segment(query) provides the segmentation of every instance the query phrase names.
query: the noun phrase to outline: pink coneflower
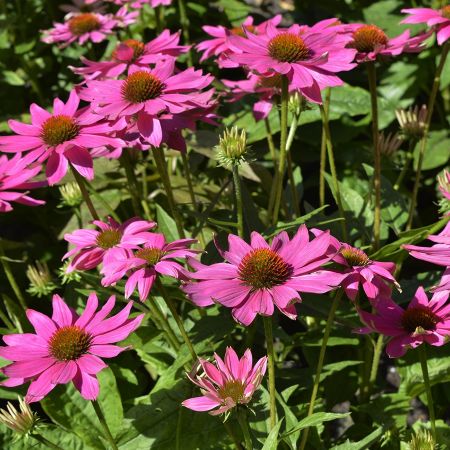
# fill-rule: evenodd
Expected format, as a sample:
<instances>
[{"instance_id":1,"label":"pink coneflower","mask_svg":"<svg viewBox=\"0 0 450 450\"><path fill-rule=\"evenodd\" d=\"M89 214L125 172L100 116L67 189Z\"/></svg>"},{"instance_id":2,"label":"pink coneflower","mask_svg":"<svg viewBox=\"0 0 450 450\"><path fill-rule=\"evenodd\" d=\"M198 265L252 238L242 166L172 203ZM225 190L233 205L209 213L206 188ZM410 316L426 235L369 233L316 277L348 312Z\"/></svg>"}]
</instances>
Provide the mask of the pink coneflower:
<instances>
[{"instance_id":1,"label":"pink coneflower","mask_svg":"<svg viewBox=\"0 0 450 450\"><path fill-rule=\"evenodd\" d=\"M157 7L163 5L167 6L171 4L173 0L106 0L113 3L114 3L118 5L129 5L134 8L141 8L145 5L147 4L151 6L152 7Z\"/></svg>"},{"instance_id":2,"label":"pink coneflower","mask_svg":"<svg viewBox=\"0 0 450 450\"><path fill-rule=\"evenodd\" d=\"M60 6L61 10L68 13L77 13L75 14L89 12L102 13L105 11L105 7L100 0L71 0L73 4L64 4Z\"/></svg>"},{"instance_id":3,"label":"pink coneflower","mask_svg":"<svg viewBox=\"0 0 450 450\"><path fill-rule=\"evenodd\" d=\"M203 41L196 46L197 51L203 52L200 61L202 62L213 56L218 56L217 62L219 67L237 67L238 63L229 60L227 56L232 52L239 52L239 49L235 48L231 49L230 37L236 35L241 36L245 36L245 30L257 34L264 34L269 21L275 27L280 23L282 19L281 15L277 15L271 19L265 21L258 25L254 25L254 18L250 16L245 19L241 26L228 29L222 26L203 26L202 29L209 35L213 37L213 39L208 39Z\"/></svg>"},{"instance_id":4,"label":"pink coneflower","mask_svg":"<svg viewBox=\"0 0 450 450\"><path fill-rule=\"evenodd\" d=\"M376 312L372 314L364 311L359 311L361 319L368 327L361 330L362 333L375 331L391 338L386 349L388 356L394 358L403 356L409 348L415 348L425 342L434 346L443 346L447 341L450 334L450 306L447 302L449 291L435 293L429 301L423 288L419 286L414 297L405 311L389 298L380 300L375 306Z\"/></svg>"},{"instance_id":5,"label":"pink coneflower","mask_svg":"<svg viewBox=\"0 0 450 450\"><path fill-rule=\"evenodd\" d=\"M101 272L104 276L102 283L103 286L115 285L118 281L126 275L128 276L125 286L125 297L129 298L137 286L140 300L144 302L147 298L158 274L180 279L187 279L187 272L177 260L182 260L196 255L199 251L188 249L191 245L197 242L195 239L182 239L167 243L163 234L157 233L149 233L144 245L133 250L122 248L116 248L111 250L104 258Z\"/></svg>"},{"instance_id":6,"label":"pink coneflower","mask_svg":"<svg viewBox=\"0 0 450 450\"><path fill-rule=\"evenodd\" d=\"M155 227L157 223L136 218L132 218L121 224L117 223L113 218L108 218L108 222L104 222L97 220L92 223L100 230L90 229L80 229L65 235L63 239L76 246L65 254L63 259L73 257L67 269L67 273L77 270L89 270L98 266L103 260L105 256L115 248L131 249L136 248L147 241L153 235L148 231Z\"/></svg>"},{"instance_id":7,"label":"pink coneflower","mask_svg":"<svg viewBox=\"0 0 450 450\"><path fill-rule=\"evenodd\" d=\"M29 190L45 186L47 182L37 181L29 181L41 171L41 165L36 165L33 167L28 167L28 161L19 153L9 160L6 155L0 155L0 212L9 212L13 210L11 202L20 203L29 206L38 206L46 203L45 201L33 199L27 195Z\"/></svg>"},{"instance_id":8,"label":"pink coneflower","mask_svg":"<svg viewBox=\"0 0 450 450\"><path fill-rule=\"evenodd\" d=\"M87 12L74 15L70 15L64 23L54 23L54 28L45 31L41 41L48 43L58 43L61 48L66 47L72 43L77 42L82 45L89 41L98 43L106 39L107 35L113 34L113 29L120 23L109 15L104 15L91 12Z\"/></svg>"},{"instance_id":9,"label":"pink coneflower","mask_svg":"<svg viewBox=\"0 0 450 450\"><path fill-rule=\"evenodd\" d=\"M391 292L391 284L399 286L393 275L395 268L395 263L387 262L373 261L361 250L344 243L343 243L339 253L332 259L336 262L344 266L346 277L342 280L341 285L349 299L355 300L359 292L359 288L361 285L369 300L374 301L381 296L388 296Z\"/></svg>"},{"instance_id":10,"label":"pink coneflower","mask_svg":"<svg viewBox=\"0 0 450 450\"><path fill-rule=\"evenodd\" d=\"M343 45L342 37L335 33L314 33L297 25L293 25L287 29L277 29L269 22L264 35L257 35L246 30L246 38L239 36L229 37L234 51L229 55L230 59L261 75L279 74L288 76L290 88L300 91L307 99L316 103L322 103L321 90L326 87L343 85L342 80L336 76L337 72L350 70L355 66L354 62L355 50L347 48Z\"/></svg>"},{"instance_id":11,"label":"pink coneflower","mask_svg":"<svg viewBox=\"0 0 450 450\"><path fill-rule=\"evenodd\" d=\"M210 415L218 415L224 413L240 404L246 405L250 402L254 393L259 387L266 371L267 365L267 357L261 357L253 367L251 350L247 349L240 360L233 348L227 347L223 361L215 352L214 356L216 364L213 364L203 359L199 359L197 368L204 370L199 375L195 369L194 373L188 374L188 378L197 386L201 389L202 396L188 399L182 402L182 405L194 411L210 411Z\"/></svg>"},{"instance_id":12,"label":"pink coneflower","mask_svg":"<svg viewBox=\"0 0 450 450\"><path fill-rule=\"evenodd\" d=\"M56 97L53 104L53 114L32 103L30 108L31 118L31 125L12 120L8 121L9 126L17 134L13 136L0 136L0 151L9 152L17 152L28 151L27 160L36 160L41 163L47 160L46 167L46 174L49 184L54 184L61 180L67 172L69 163L85 178L92 179L94 175L92 158L87 149L106 145L114 147L121 147L125 145L121 139L110 137L120 124L112 125L102 121L102 117L94 114L88 108L78 109L80 99L73 89L66 104Z\"/></svg>"},{"instance_id":13,"label":"pink coneflower","mask_svg":"<svg viewBox=\"0 0 450 450\"><path fill-rule=\"evenodd\" d=\"M413 24L426 23L429 27L433 27L436 31L437 39L439 45L444 44L450 37L450 5L447 5L438 10L436 10L429 8L420 8L404 9L400 11L410 15L406 18L400 23L409 24Z\"/></svg>"},{"instance_id":14,"label":"pink coneflower","mask_svg":"<svg viewBox=\"0 0 450 450\"><path fill-rule=\"evenodd\" d=\"M356 60L358 63L375 60L379 56L385 56L389 57L398 56L403 53L417 53L423 50L424 46L423 42L428 38L430 34L423 33L414 37L410 37L410 31L406 30L401 34L394 38L389 38L383 30L375 25L357 24L348 24L348 29L353 32L352 36L352 40L347 46L357 50Z\"/></svg>"},{"instance_id":15,"label":"pink coneflower","mask_svg":"<svg viewBox=\"0 0 450 450\"><path fill-rule=\"evenodd\" d=\"M118 76L125 72L130 66L136 69L142 67L147 68L149 64L153 64L167 59L171 57L175 57L187 51L189 47L179 45L180 36L180 32L171 34L169 30L164 30L159 36L146 44L140 41L133 39L128 39L118 44L112 53L110 61L91 61L83 57L80 58L86 67L69 67L76 73L82 75L89 79L100 78L109 78Z\"/></svg>"},{"instance_id":16,"label":"pink coneflower","mask_svg":"<svg viewBox=\"0 0 450 450\"><path fill-rule=\"evenodd\" d=\"M203 75L202 71L191 68L174 74L175 64L173 60L168 60L161 63L157 63L154 69L131 67L125 80L109 80L99 81L93 80L87 82L88 87L81 91L82 98L92 102L92 107L95 112L104 117L111 119L124 118L128 121L135 123L142 138L155 147L160 147L162 140L162 131L159 116L164 113L177 114L204 106L204 98L200 90L208 86L212 81L212 75Z\"/></svg>"},{"instance_id":17,"label":"pink coneflower","mask_svg":"<svg viewBox=\"0 0 450 450\"><path fill-rule=\"evenodd\" d=\"M135 23L139 16L139 12L137 11L129 11L125 6L121 8L113 15L113 19L117 21L117 26L120 27L126 27L130 25Z\"/></svg>"},{"instance_id":18,"label":"pink coneflower","mask_svg":"<svg viewBox=\"0 0 450 450\"><path fill-rule=\"evenodd\" d=\"M268 316L274 315L274 305L285 315L292 319L298 317L294 304L301 301L300 292L323 293L330 291L342 281L342 274L319 270L334 257L339 249L334 246L335 239L330 236L329 232L323 232L310 241L307 227L302 225L291 241L285 231L278 234L269 245L261 235L256 232L251 233L250 245L236 235L228 235L229 251L217 248L226 262L205 266L195 261L189 261L197 271L188 275L199 282L192 282L183 286L183 290L197 306L204 307L216 302L232 309L232 314L235 320L244 325L252 323L257 314Z\"/></svg>"},{"instance_id":19,"label":"pink coneflower","mask_svg":"<svg viewBox=\"0 0 450 450\"><path fill-rule=\"evenodd\" d=\"M100 359L114 357L126 349L113 344L126 338L139 326L144 316L142 314L133 319L129 319L132 302L116 315L105 319L115 306L115 296L110 297L106 304L97 312L98 302L96 294L92 293L89 297L84 312L79 316L57 295L53 296L53 313L52 319L39 312L29 309L25 312L34 329L36 333L13 334L2 336L7 347L0 347L0 356L15 362L0 369L9 379L2 382L2 386L15 387L31 381L26 398L27 403L39 401L43 398L58 384L65 384L72 381L83 397L88 400L95 400L99 393L99 385L96 374L108 366Z\"/></svg>"}]
</instances>

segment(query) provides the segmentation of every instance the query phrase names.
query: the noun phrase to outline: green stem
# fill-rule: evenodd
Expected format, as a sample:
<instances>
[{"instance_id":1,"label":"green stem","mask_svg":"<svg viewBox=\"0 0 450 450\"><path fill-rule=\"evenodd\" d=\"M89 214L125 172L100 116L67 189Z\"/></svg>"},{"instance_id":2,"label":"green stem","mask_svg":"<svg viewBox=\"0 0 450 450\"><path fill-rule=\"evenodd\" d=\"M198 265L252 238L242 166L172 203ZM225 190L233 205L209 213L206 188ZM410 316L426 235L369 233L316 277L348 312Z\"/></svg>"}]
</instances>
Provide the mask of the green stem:
<instances>
[{"instance_id":1,"label":"green stem","mask_svg":"<svg viewBox=\"0 0 450 450\"><path fill-rule=\"evenodd\" d=\"M325 205L325 183L326 161L327 141L326 137L327 135L325 125L326 123L328 128L329 111L331 96L331 89L327 87L327 90L324 105L324 115L322 121L322 134L321 141L320 162L319 185L319 199L321 207Z\"/></svg>"},{"instance_id":2,"label":"green stem","mask_svg":"<svg viewBox=\"0 0 450 450\"><path fill-rule=\"evenodd\" d=\"M298 126L301 111L297 112L299 113L294 113L293 118L291 123L286 145L287 153L287 161L288 173L289 181L290 185L295 217L299 217L301 213L300 212L300 202L298 197L298 193L296 187L293 171L293 166L291 152L291 148Z\"/></svg>"},{"instance_id":3,"label":"green stem","mask_svg":"<svg viewBox=\"0 0 450 450\"><path fill-rule=\"evenodd\" d=\"M75 179L78 184L83 197L92 217L95 220L99 220L100 218L93 204L86 187L84 179L75 169L71 164L72 173Z\"/></svg>"},{"instance_id":4,"label":"green stem","mask_svg":"<svg viewBox=\"0 0 450 450\"><path fill-rule=\"evenodd\" d=\"M366 398L370 398L369 397L376 382L380 360L381 354L383 349L384 341L383 335L379 334L374 350L372 364L370 373L368 386Z\"/></svg>"},{"instance_id":5,"label":"green stem","mask_svg":"<svg viewBox=\"0 0 450 450\"><path fill-rule=\"evenodd\" d=\"M14 332L15 331L15 327L14 325L3 311L0 308L0 318L4 323L8 329Z\"/></svg>"},{"instance_id":6,"label":"green stem","mask_svg":"<svg viewBox=\"0 0 450 450\"><path fill-rule=\"evenodd\" d=\"M140 210L141 200L140 198L139 187L137 183L128 148L124 148L121 156L120 161L125 170L128 185L132 202L133 209L135 216L140 216L141 211Z\"/></svg>"},{"instance_id":7,"label":"green stem","mask_svg":"<svg viewBox=\"0 0 450 450\"><path fill-rule=\"evenodd\" d=\"M409 143L409 146L408 151L406 155L406 160L400 173L393 187L395 191L396 190L399 190L408 171L411 163L413 159L413 152L417 141L415 139L411 139Z\"/></svg>"},{"instance_id":8,"label":"green stem","mask_svg":"<svg viewBox=\"0 0 450 450\"><path fill-rule=\"evenodd\" d=\"M236 209L237 223L238 235L242 238L244 237L244 233L243 210L243 204L242 197L241 182L237 165L233 165L232 170L234 184L236 201Z\"/></svg>"},{"instance_id":9,"label":"green stem","mask_svg":"<svg viewBox=\"0 0 450 450\"><path fill-rule=\"evenodd\" d=\"M272 322L272 318L270 315L269 317L263 316L264 329L265 333L266 342L268 357L268 371L269 385L270 407L270 429L274 428L277 422L276 398L275 375L275 358L273 340Z\"/></svg>"},{"instance_id":10,"label":"green stem","mask_svg":"<svg viewBox=\"0 0 450 450\"><path fill-rule=\"evenodd\" d=\"M3 267L4 272L13 291L24 311L28 310L27 309L27 305L25 299L19 286L16 281L12 270L8 260L7 259L4 251L2 239L0 237L0 260Z\"/></svg>"},{"instance_id":11,"label":"green stem","mask_svg":"<svg viewBox=\"0 0 450 450\"><path fill-rule=\"evenodd\" d=\"M232 427L230 426L228 422L223 422L225 429L233 442L235 446L236 450L242 450L242 447L234 432Z\"/></svg>"},{"instance_id":12,"label":"green stem","mask_svg":"<svg viewBox=\"0 0 450 450\"><path fill-rule=\"evenodd\" d=\"M247 414L244 408L245 407L239 407L238 405L237 412L237 418L243 434L245 443L245 449L248 450L253 450L253 446L251 436L249 430L247 418Z\"/></svg>"},{"instance_id":13,"label":"green stem","mask_svg":"<svg viewBox=\"0 0 450 450\"><path fill-rule=\"evenodd\" d=\"M176 223L177 228L180 238L185 238L185 234L182 223L181 218L179 214L176 206L172 188L169 175L168 173L162 148L153 148L152 150L156 165L165 189L169 205L172 215Z\"/></svg>"},{"instance_id":14,"label":"green stem","mask_svg":"<svg viewBox=\"0 0 450 450\"><path fill-rule=\"evenodd\" d=\"M283 74L281 82L281 119L280 124L281 128L280 139L280 159L278 169L278 178L276 181L276 185L274 205L272 220L272 225L277 225L283 187L283 182L286 162L287 144L288 113L289 91L289 79Z\"/></svg>"},{"instance_id":15,"label":"green stem","mask_svg":"<svg viewBox=\"0 0 450 450\"><path fill-rule=\"evenodd\" d=\"M186 8L185 0L178 0L179 13L180 17L180 22L183 30L184 44L189 46L190 42L190 38L189 29L190 26ZM187 54L188 64L189 67L193 66L192 52L190 47Z\"/></svg>"},{"instance_id":16,"label":"green stem","mask_svg":"<svg viewBox=\"0 0 450 450\"><path fill-rule=\"evenodd\" d=\"M180 316L177 311L176 307L174 303L168 294L163 285L159 279L156 280L156 285L161 295L168 307L172 315L176 322L180 332L194 362L198 360L198 356L190 339L187 333L182 320Z\"/></svg>"},{"instance_id":17,"label":"green stem","mask_svg":"<svg viewBox=\"0 0 450 450\"><path fill-rule=\"evenodd\" d=\"M342 233L344 241L348 241L348 236L346 226L345 212L343 207L340 189L334 157L334 153L332 144L328 118L323 105L319 105L322 121L323 127L325 134L326 145L328 157L335 195L339 213L342 219L341 223Z\"/></svg>"},{"instance_id":18,"label":"green stem","mask_svg":"<svg viewBox=\"0 0 450 450\"><path fill-rule=\"evenodd\" d=\"M410 230L412 226L419 188L420 186L421 174L424 158L429 130L433 113L435 103L439 88L442 73L450 47L450 41L447 41L444 45L439 64L436 70L432 88L429 99L427 110L427 114L422 138L420 142L419 156L414 187L410 205L408 220L406 230Z\"/></svg>"},{"instance_id":19,"label":"green stem","mask_svg":"<svg viewBox=\"0 0 450 450\"><path fill-rule=\"evenodd\" d=\"M266 131L266 136L268 145L272 160L275 173L276 171L277 173L277 158L276 149L273 138L270 123L269 118L266 117L264 120Z\"/></svg>"},{"instance_id":20,"label":"green stem","mask_svg":"<svg viewBox=\"0 0 450 450\"><path fill-rule=\"evenodd\" d=\"M314 412L315 403L320 383L320 379L323 366L326 349L337 309L343 294L343 290L341 288L336 294L333 300L328 316L320 350L313 387L308 408L307 417L311 416ZM306 428L303 432L300 446L300 450L304 449L307 442L309 432L309 428Z\"/></svg>"},{"instance_id":21,"label":"green stem","mask_svg":"<svg viewBox=\"0 0 450 450\"><path fill-rule=\"evenodd\" d=\"M112 435L106 421L105 417L97 400L92 400L91 402L94 408L96 414L103 429L106 440L107 439L111 446L113 450L118 450L118 448Z\"/></svg>"},{"instance_id":22,"label":"green stem","mask_svg":"<svg viewBox=\"0 0 450 450\"><path fill-rule=\"evenodd\" d=\"M429 414L431 425L433 439L435 443L437 442L436 437L435 414L434 407L428 370L426 347L425 349L426 342L419 346L418 352L421 366L424 382L427 398Z\"/></svg>"},{"instance_id":23,"label":"green stem","mask_svg":"<svg viewBox=\"0 0 450 450\"><path fill-rule=\"evenodd\" d=\"M180 343L177 338L174 332L170 326L166 318L162 312L157 304L155 299L150 298L149 301L144 303L148 308L152 314L152 318L157 326L161 328L165 334L168 341L172 346L174 350L178 351L180 348Z\"/></svg>"},{"instance_id":24,"label":"green stem","mask_svg":"<svg viewBox=\"0 0 450 450\"><path fill-rule=\"evenodd\" d=\"M62 447L59 446L53 443L41 435L36 433L31 433L31 435L30 436L34 438L34 439L48 447L55 450L63 450Z\"/></svg>"},{"instance_id":25,"label":"green stem","mask_svg":"<svg viewBox=\"0 0 450 450\"><path fill-rule=\"evenodd\" d=\"M373 238L374 240L373 247L375 251L379 249L380 245L381 213L381 154L378 142L378 111L377 86L375 62L369 61L367 64L368 80L371 100L372 118L372 134L374 157L374 170L373 183L375 194L374 224L373 229Z\"/></svg>"}]
</instances>

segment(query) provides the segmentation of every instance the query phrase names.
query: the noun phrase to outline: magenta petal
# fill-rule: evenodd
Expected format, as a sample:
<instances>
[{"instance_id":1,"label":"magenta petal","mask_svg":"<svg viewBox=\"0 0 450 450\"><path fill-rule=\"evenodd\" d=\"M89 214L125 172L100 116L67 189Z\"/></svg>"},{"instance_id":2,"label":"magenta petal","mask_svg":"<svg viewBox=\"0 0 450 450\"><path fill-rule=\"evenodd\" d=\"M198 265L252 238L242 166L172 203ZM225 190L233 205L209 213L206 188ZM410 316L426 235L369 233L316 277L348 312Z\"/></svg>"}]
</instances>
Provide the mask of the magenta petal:
<instances>
[{"instance_id":1,"label":"magenta petal","mask_svg":"<svg viewBox=\"0 0 450 450\"><path fill-rule=\"evenodd\" d=\"M26 312L27 317L33 326L37 334L44 339L48 341L56 330L57 329L54 322L50 318L39 312L31 309L28 309Z\"/></svg>"},{"instance_id":2,"label":"magenta petal","mask_svg":"<svg viewBox=\"0 0 450 450\"><path fill-rule=\"evenodd\" d=\"M93 160L89 152L86 148L79 147L77 146L73 146L64 152L65 157L69 160L71 164L78 173L85 178L91 181L94 177Z\"/></svg>"},{"instance_id":3,"label":"magenta petal","mask_svg":"<svg viewBox=\"0 0 450 450\"><path fill-rule=\"evenodd\" d=\"M196 397L183 401L182 404L185 407L192 410L201 412L204 411L209 411L218 406L220 406L220 403L216 401L203 396L199 397Z\"/></svg>"},{"instance_id":4,"label":"magenta petal","mask_svg":"<svg viewBox=\"0 0 450 450\"><path fill-rule=\"evenodd\" d=\"M87 354L80 357L76 362L81 371L92 375L96 374L108 366L98 357L91 354Z\"/></svg>"},{"instance_id":5,"label":"magenta petal","mask_svg":"<svg viewBox=\"0 0 450 450\"><path fill-rule=\"evenodd\" d=\"M52 301L53 307L53 311L52 320L60 327L68 326L73 324L77 317L77 316L65 303L62 298L58 295L54 295Z\"/></svg>"},{"instance_id":6,"label":"magenta petal","mask_svg":"<svg viewBox=\"0 0 450 450\"><path fill-rule=\"evenodd\" d=\"M111 358L116 356L125 350L127 350L127 347L120 347L115 345L107 344L101 344L99 345L91 345L89 352L92 354L100 357Z\"/></svg>"},{"instance_id":7,"label":"magenta petal","mask_svg":"<svg viewBox=\"0 0 450 450\"><path fill-rule=\"evenodd\" d=\"M80 370L79 369L73 381L76 388L86 400L94 400L98 397L99 391L99 384L97 379L95 376L85 373Z\"/></svg>"}]
</instances>

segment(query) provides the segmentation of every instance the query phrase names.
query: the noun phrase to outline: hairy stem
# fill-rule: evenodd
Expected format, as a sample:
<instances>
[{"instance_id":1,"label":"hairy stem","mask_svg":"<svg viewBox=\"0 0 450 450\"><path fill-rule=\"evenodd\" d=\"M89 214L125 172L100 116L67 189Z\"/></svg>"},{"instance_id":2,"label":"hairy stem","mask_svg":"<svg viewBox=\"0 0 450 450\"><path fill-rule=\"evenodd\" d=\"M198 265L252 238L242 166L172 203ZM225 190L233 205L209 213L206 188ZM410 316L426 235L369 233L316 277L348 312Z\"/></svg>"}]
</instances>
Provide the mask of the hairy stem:
<instances>
[{"instance_id":1,"label":"hairy stem","mask_svg":"<svg viewBox=\"0 0 450 450\"><path fill-rule=\"evenodd\" d=\"M238 235L243 238L244 236L243 206L242 193L241 185L241 181L237 165L233 165L232 170L234 186L236 201L236 207L237 225Z\"/></svg>"},{"instance_id":2,"label":"hairy stem","mask_svg":"<svg viewBox=\"0 0 450 450\"><path fill-rule=\"evenodd\" d=\"M272 318L271 316L267 317L263 315L263 321L267 348L268 358L268 371L269 385L270 407L270 429L274 428L277 422L276 398L275 375L275 358L273 341Z\"/></svg>"},{"instance_id":3,"label":"hairy stem","mask_svg":"<svg viewBox=\"0 0 450 450\"><path fill-rule=\"evenodd\" d=\"M319 185L319 199L321 207L325 205L325 177L327 157L326 158L327 144L327 138L326 127L328 127L330 101L331 99L331 89L327 88L326 96L324 103L324 115L322 121L322 134L321 141L320 162Z\"/></svg>"},{"instance_id":4,"label":"hairy stem","mask_svg":"<svg viewBox=\"0 0 450 450\"><path fill-rule=\"evenodd\" d=\"M237 418L243 434L245 443L245 449L248 450L253 450L253 446L251 436L249 431L247 415L246 410L242 407L238 407L237 410Z\"/></svg>"},{"instance_id":5,"label":"hairy stem","mask_svg":"<svg viewBox=\"0 0 450 450\"><path fill-rule=\"evenodd\" d=\"M83 197L92 217L95 220L99 220L100 218L93 204L85 184L85 181L83 177L76 171L72 165L71 164L72 173L77 183L78 184Z\"/></svg>"},{"instance_id":6,"label":"hairy stem","mask_svg":"<svg viewBox=\"0 0 450 450\"><path fill-rule=\"evenodd\" d=\"M427 363L426 342L419 346L418 352L421 366L424 382L427 398L429 414L431 424L432 434L435 444L436 442L436 435L435 416L434 405L432 395Z\"/></svg>"},{"instance_id":7,"label":"hairy stem","mask_svg":"<svg viewBox=\"0 0 450 450\"><path fill-rule=\"evenodd\" d=\"M111 446L113 450L118 450L118 448L107 424L105 417L99 404L97 400L92 400L91 402L94 408L96 414L103 429L106 440L107 439Z\"/></svg>"}]
</instances>

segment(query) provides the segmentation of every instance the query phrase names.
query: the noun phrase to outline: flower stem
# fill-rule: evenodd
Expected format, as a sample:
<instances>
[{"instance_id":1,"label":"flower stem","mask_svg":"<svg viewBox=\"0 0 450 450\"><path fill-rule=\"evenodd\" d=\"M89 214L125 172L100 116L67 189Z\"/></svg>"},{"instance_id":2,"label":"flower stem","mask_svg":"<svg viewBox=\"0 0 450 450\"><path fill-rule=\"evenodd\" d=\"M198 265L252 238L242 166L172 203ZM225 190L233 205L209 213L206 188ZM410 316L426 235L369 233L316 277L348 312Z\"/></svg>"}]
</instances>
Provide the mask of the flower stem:
<instances>
[{"instance_id":1,"label":"flower stem","mask_svg":"<svg viewBox=\"0 0 450 450\"><path fill-rule=\"evenodd\" d=\"M341 289L335 295L329 312L323 337L317 367L312 391L308 408L307 417L311 416L314 411L315 402L320 384L320 379L327 345L336 312L343 294L343 290ZM299 449L302 450L305 448L307 441L309 432L309 428L306 428L303 432Z\"/></svg>"},{"instance_id":2,"label":"flower stem","mask_svg":"<svg viewBox=\"0 0 450 450\"><path fill-rule=\"evenodd\" d=\"M127 181L132 202L133 209L135 216L140 216L140 207L141 203L139 189L136 179L129 152L128 148L124 148L121 156L120 161L125 170Z\"/></svg>"},{"instance_id":3,"label":"flower stem","mask_svg":"<svg viewBox=\"0 0 450 450\"><path fill-rule=\"evenodd\" d=\"M118 448L112 435L106 421L105 417L97 400L92 400L91 402L94 408L96 414L103 429L106 438L110 444L113 450L118 450Z\"/></svg>"},{"instance_id":4,"label":"flower stem","mask_svg":"<svg viewBox=\"0 0 450 450\"><path fill-rule=\"evenodd\" d=\"M190 339L187 333L182 320L180 316L177 311L176 307L163 285L159 279L157 279L156 282L157 287L162 297L166 303L171 313L175 320L185 343L188 348L191 355L193 361L195 361L199 358Z\"/></svg>"},{"instance_id":5,"label":"flower stem","mask_svg":"<svg viewBox=\"0 0 450 450\"><path fill-rule=\"evenodd\" d=\"M276 148L274 143L271 129L270 122L268 118L265 118L264 120L266 131L266 136L268 145L272 160L275 173L276 171L277 173L277 159Z\"/></svg>"},{"instance_id":6,"label":"flower stem","mask_svg":"<svg viewBox=\"0 0 450 450\"><path fill-rule=\"evenodd\" d=\"M228 422L223 422L225 429L233 442L235 446L236 450L242 450L242 447L239 441L234 433L234 431Z\"/></svg>"},{"instance_id":7,"label":"flower stem","mask_svg":"<svg viewBox=\"0 0 450 450\"><path fill-rule=\"evenodd\" d=\"M72 173L75 179L78 184L83 197L92 217L95 220L99 220L100 218L93 204L85 184L84 179L74 168L71 164Z\"/></svg>"},{"instance_id":8,"label":"flower stem","mask_svg":"<svg viewBox=\"0 0 450 450\"><path fill-rule=\"evenodd\" d=\"M238 235L242 238L244 237L244 233L243 210L243 204L242 197L241 182L237 165L233 165L232 168L233 179L235 191L236 203L236 209L237 223Z\"/></svg>"},{"instance_id":9,"label":"flower stem","mask_svg":"<svg viewBox=\"0 0 450 450\"><path fill-rule=\"evenodd\" d=\"M326 145L330 167L331 174L336 198L336 201L340 215L343 220L341 220L342 235L345 241L348 241L348 236L346 226L345 214L343 206L342 201L336 167L335 162L330 130L329 126L328 117L325 112L323 105L319 105L322 121L323 127L325 134Z\"/></svg>"},{"instance_id":10,"label":"flower stem","mask_svg":"<svg viewBox=\"0 0 450 450\"><path fill-rule=\"evenodd\" d=\"M381 212L381 157L380 148L378 144L378 106L376 86L377 84L375 62L369 61L367 64L368 80L371 100L372 116L372 133L374 157L374 175L373 182L375 194L375 204L374 217L373 236L374 240L373 247L374 250L378 250L380 245Z\"/></svg>"},{"instance_id":11,"label":"flower stem","mask_svg":"<svg viewBox=\"0 0 450 450\"><path fill-rule=\"evenodd\" d=\"M176 207L175 201L171 184L169 174L168 174L164 156L162 148L152 148L153 154L158 171L160 175L166 192L170 210L175 221L176 225L180 238L185 238L185 235L183 227L180 216Z\"/></svg>"},{"instance_id":12,"label":"flower stem","mask_svg":"<svg viewBox=\"0 0 450 450\"><path fill-rule=\"evenodd\" d=\"M400 173L393 187L395 191L396 190L399 190L406 175L409 169L410 163L412 162L413 158L413 152L417 141L415 139L411 139L409 145L408 151L406 155L406 160Z\"/></svg>"},{"instance_id":13,"label":"flower stem","mask_svg":"<svg viewBox=\"0 0 450 450\"><path fill-rule=\"evenodd\" d=\"M253 450L253 446L251 436L249 430L247 418L247 414L244 408L242 407L238 407L237 410L237 418L243 434L245 443L245 449L248 450Z\"/></svg>"},{"instance_id":14,"label":"flower stem","mask_svg":"<svg viewBox=\"0 0 450 450\"><path fill-rule=\"evenodd\" d=\"M28 310L27 309L27 305L25 299L19 286L16 281L12 270L8 260L7 259L4 251L2 239L0 237L0 260L4 271L10 285L13 291L24 311Z\"/></svg>"},{"instance_id":15,"label":"flower stem","mask_svg":"<svg viewBox=\"0 0 450 450\"><path fill-rule=\"evenodd\" d=\"M280 158L278 168L278 177L276 180L276 186L273 212L272 219L272 225L277 225L283 187L283 182L286 162L287 144L288 113L289 91L289 81L287 76L283 75L281 81L281 120L280 124L281 128L280 139Z\"/></svg>"},{"instance_id":16,"label":"flower stem","mask_svg":"<svg viewBox=\"0 0 450 450\"><path fill-rule=\"evenodd\" d=\"M427 398L429 414L431 424L432 434L434 442L437 442L436 439L435 413L429 377L427 359L427 355L425 345L427 344L423 343L418 350L419 358L421 366L424 382Z\"/></svg>"},{"instance_id":17,"label":"flower stem","mask_svg":"<svg viewBox=\"0 0 450 450\"><path fill-rule=\"evenodd\" d=\"M263 321L267 348L268 358L268 370L269 384L270 406L270 429L274 428L277 422L276 398L275 377L275 358L273 342L272 317L270 316L263 316Z\"/></svg>"},{"instance_id":18,"label":"flower stem","mask_svg":"<svg viewBox=\"0 0 450 450\"><path fill-rule=\"evenodd\" d=\"M190 44L189 23L189 19L187 13L185 0L178 0L179 13L180 17L180 23L182 27L183 31L184 42L185 46ZM190 67L193 65L192 54L191 48L190 47L187 54L188 66Z\"/></svg>"},{"instance_id":19,"label":"flower stem","mask_svg":"<svg viewBox=\"0 0 450 450\"><path fill-rule=\"evenodd\" d=\"M36 433L31 433L30 436L34 438L36 440L48 447L55 450L63 450L62 447L59 446L53 443L41 435Z\"/></svg>"},{"instance_id":20,"label":"flower stem","mask_svg":"<svg viewBox=\"0 0 450 450\"><path fill-rule=\"evenodd\" d=\"M301 112L301 110L297 113L293 113L293 118L291 123L286 145L287 155L287 164L289 180L294 211L295 218L300 216L300 204L294 178L293 169L292 159L290 150L296 133Z\"/></svg>"},{"instance_id":21,"label":"flower stem","mask_svg":"<svg viewBox=\"0 0 450 450\"><path fill-rule=\"evenodd\" d=\"M370 373L368 386L367 389L366 398L370 398L369 397L374 386L376 381L380 360L381 355L383 348L384 343L384 339L382 333L378 337L374 350L372 364Z\"/></svg>"},{"instance_id":22,"label":"flower stem","mask_svg":"<svg viewBox=\"0 0 450 450\"><path fill-rule=\"evenodd\" d=\"M324 103L324 115L322 119L322 135L321 142L320 163L319 186L319 195L320 207L324 206L325 202L325 181L326 161L327 141L326 137L327 135L325 125L325 123L328 128L329 115L329 111L331 96L331 89L327 88L326 96Z\"/></svg>"},{"instance_id":23,"label":"flower stem","mask_svg":"<svg viewBox=\"0 0 450 450\"><path fill-rule=\"evenodd\" d=\"M444 45L441 55L439 64L436 70L431 92L428 103L427 112L423 133L423 136L420 142L418 165L417 166L415 182L411 200L407 225L405 230L411 230L417 199L417 197L420 185L421 174L424 158L429 130L433 113L435 102L438 93L442 73L450 47L450 41L447 41Z\"/></svg>"}]
</instances>

